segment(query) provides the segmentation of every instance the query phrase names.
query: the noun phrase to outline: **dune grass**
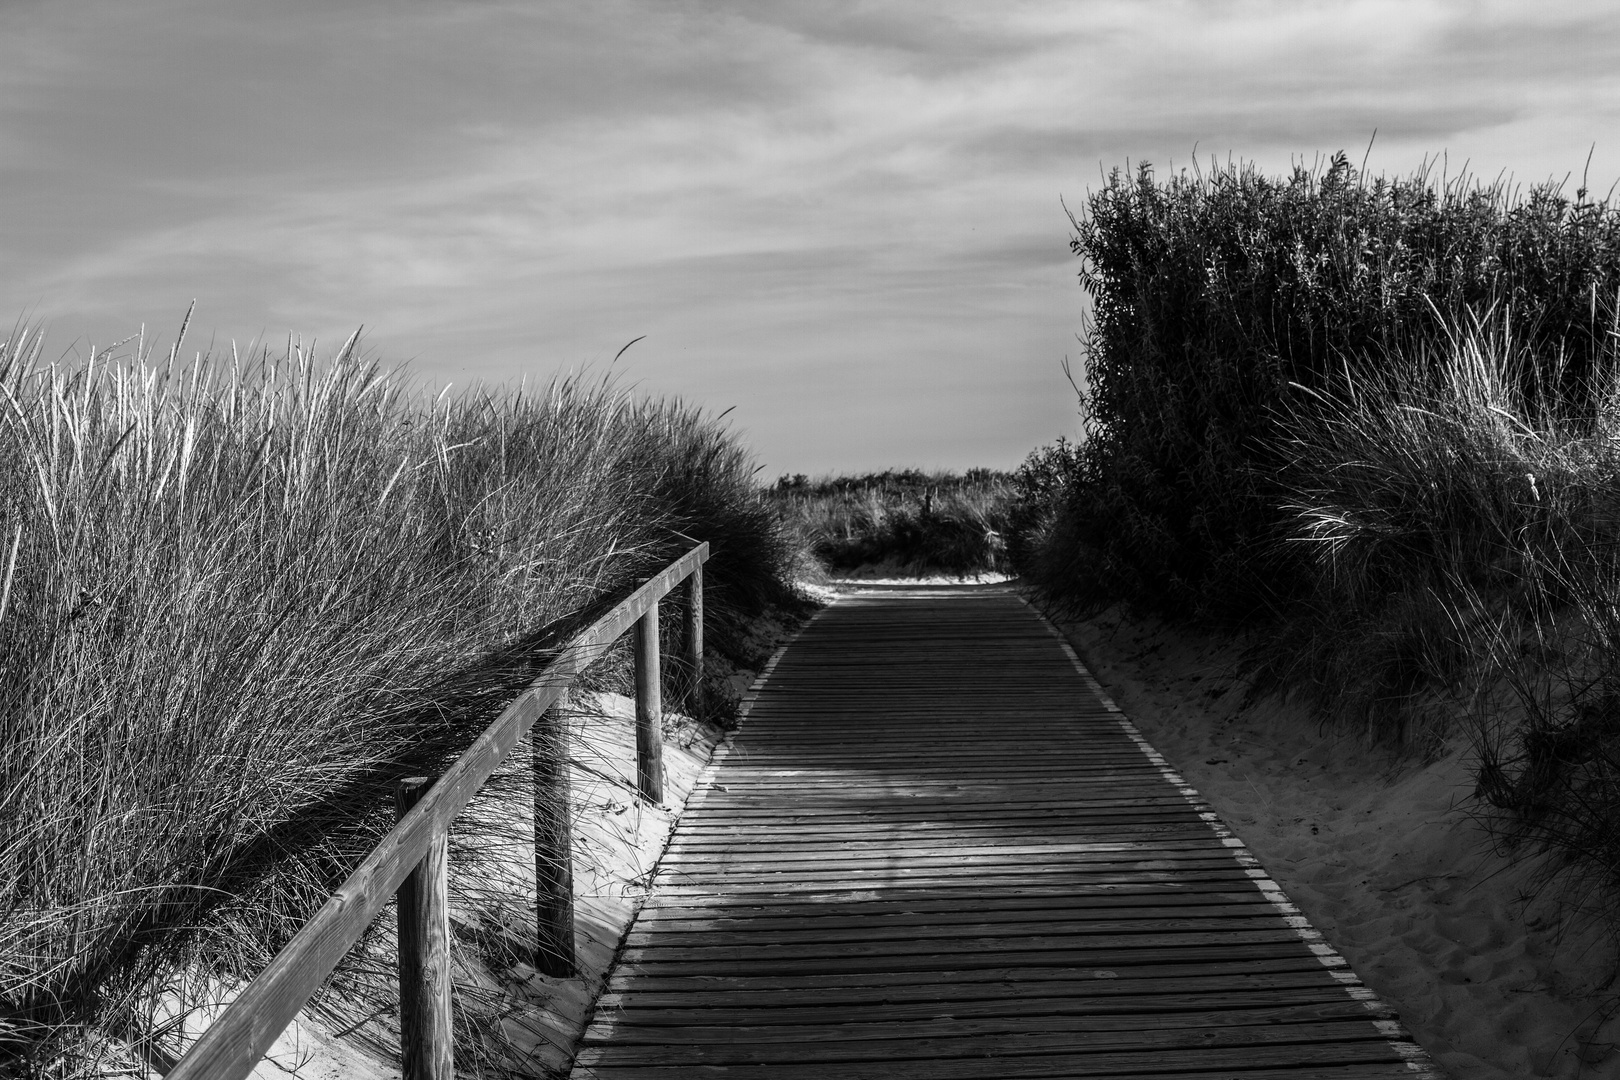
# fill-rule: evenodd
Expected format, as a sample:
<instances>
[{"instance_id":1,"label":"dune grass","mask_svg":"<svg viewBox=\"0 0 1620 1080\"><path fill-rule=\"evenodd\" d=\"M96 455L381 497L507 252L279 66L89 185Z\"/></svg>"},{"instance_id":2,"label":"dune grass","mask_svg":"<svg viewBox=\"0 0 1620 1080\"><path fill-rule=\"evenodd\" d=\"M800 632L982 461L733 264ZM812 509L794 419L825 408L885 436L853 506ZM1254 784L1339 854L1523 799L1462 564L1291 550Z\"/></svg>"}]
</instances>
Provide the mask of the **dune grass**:
<instances>
[{"instance_id":1,"label":"dune grass","mask_svg":"<svg viewBox=\"0 0 1620 1080\"><path fill-rule=\"evenodd\" d=\"M1503 317L1463 325L1425 354L1392 359L1377 371L1346 376L1332 389L1292 396L1287 403L1290 465L1280 477L1290 522L1272 557L1298 561L1313 586L1257 630L1249 656L1261 685L1302 696L1326 719L1425 756L1442 752L1459 727L1472 746L1475 813L1502 845L1522 853L1539 853L1538 872L1571 917L1597 915L1620 935L1620 391L1617 380L1588 385L1579 414L1530 374L1538 359Z\"/></svg>"},{"instance_id":2,"label":"dune grass","mask_svg":"<svg viewBox=\"0 0 1620 1080\"><path fill-rule=\"evenodd\" d=\"M1004 539L1008 524L1007 510L1012 492L1010 476L987 469L976 469L963 474L899 470L853 476L833 476L811 479L802 475L782 477L765 492L800 543L826 572L843 573L866 567L887 567L894 573L963 575L1002 572L1007 567Z\"/></svg>"},{"instance_id":3,"label":"dune grass","mask_svg":"<svg viewBox=\"0 0 1620 1080\"><path fill-rule=\"evenodd\" d=\"M701 537L713 545L707 596L714 648L739 648L741 620L791 598L785 578L792 550L753 485L747 453L713 419L677 402L636 399L606 382L571 376L534 389L482 389L434 398L357 354L353 340L325 362L294 345L280 355L155 357L140 346L69 365L43 363L41 337L20 330L0 347L0 813L0 1054L0 1070L86 1076L154 1037L152 1025L180 973L253 975L390 823L391 782L450 759L536 670L558 621L627 586Z\"/></svg>"}]
</instances>

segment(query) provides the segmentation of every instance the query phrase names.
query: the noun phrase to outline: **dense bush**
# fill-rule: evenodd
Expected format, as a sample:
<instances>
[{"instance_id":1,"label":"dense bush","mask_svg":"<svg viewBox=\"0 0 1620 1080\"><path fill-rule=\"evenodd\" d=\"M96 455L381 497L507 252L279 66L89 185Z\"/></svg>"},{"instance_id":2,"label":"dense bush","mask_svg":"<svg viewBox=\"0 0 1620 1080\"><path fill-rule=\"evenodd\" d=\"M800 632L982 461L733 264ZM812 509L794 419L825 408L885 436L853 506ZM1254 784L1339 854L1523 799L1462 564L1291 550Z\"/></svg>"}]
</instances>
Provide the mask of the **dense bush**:
<instances>
[{"instance_id":1,"label":"dense bush","mask_svg":"<svg viewBox=\"0 0 1620 1080\"><path fill-rule=\"evenodd\" d=\"M786 597L791 548L754 488L746 455L716 422L678 403L637 400L607 384L565 378L537 393L491 390L435 400L346 350L326 364L295 350L249 362L105 357L72 368L39 363L39 338L21 334L0 346L0 856L0 1072L16 1066L68 1076L112 1036L141 1044L176 971L252 975L390 825L390 786L400 774L432 770L459 751L535 672L570 615L621 591L700 537L713 544L708 609L725 627Z\"/></svg>"},{"instance_id":2,"label":"dense bush","mask_svg":"<svg viewBox=\"0 0 1620 1080\"><path fill-rule=\"evenodd\" d=\"M1280 181L1239 165L1159 181L1146 165L1132 178L1116 172L1088 201L1072 242L1094 310L1086 341L1085 436L1040 544L1023 554L1022 570L1056 599L1082 604L1125 598L1168 613L1241 617L1310 589L1309 572L1278 554L1274 541L1288 526L1276 477L1287 462L1288 425L1298 406L1281 407L1296 387L1324 391L1347 372L1356 376L1396 355L1418 355L1471 313L1492 310L1508 322L1528 361L1519 373L1526 387L1571 420L1591 417L1593 391L1613 370L1620 264L1620 214L1607 204L1540 185L1521 198L1505 184L1441 183L1427 173L1394 181L1360 176L1340 154L1318 173L1299 169Z\"/></svg>"},{"instance_id":3,"label":"dense bush","mask_svg":"<svg viewBox=\"0 0 1620 1080\"><path fill-rule=\"evenodd\" d=\"M1002 571L1006 566L1004 540L1012 487L1006 474L976 468L960 475L909 470L812 480L802 475L782 477L766 492L802 545L827 570L843 572L880 564L900 573L965 575Z\"/></svg>"}]
</instances>

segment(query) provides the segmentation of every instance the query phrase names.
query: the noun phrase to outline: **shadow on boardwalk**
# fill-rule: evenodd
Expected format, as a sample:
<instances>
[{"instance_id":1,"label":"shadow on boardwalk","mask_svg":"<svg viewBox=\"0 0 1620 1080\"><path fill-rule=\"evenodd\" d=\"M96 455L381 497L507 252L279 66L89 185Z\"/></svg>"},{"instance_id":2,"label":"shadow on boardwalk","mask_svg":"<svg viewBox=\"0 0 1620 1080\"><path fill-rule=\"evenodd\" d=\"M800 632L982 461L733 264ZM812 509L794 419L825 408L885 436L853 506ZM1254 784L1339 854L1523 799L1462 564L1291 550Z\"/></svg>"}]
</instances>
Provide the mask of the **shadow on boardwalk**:
<instances>
[{"instance_id":1,"label":"shadow on boardwalk","mask_svg":"<svg viewBox=\"0 0 1620 1080\"><path fill-rule=\"evenodd\" d=\"M1207 808L1146 745L1050 630L1007 586L863 588L822 613L781 657L736 740L684 817L576 1060L573 1076L621 1080L733 1075L779 1078L1208 1077L1413 1077L1429 1071L1425 1057Z\"/></svg>"}]
</instances>

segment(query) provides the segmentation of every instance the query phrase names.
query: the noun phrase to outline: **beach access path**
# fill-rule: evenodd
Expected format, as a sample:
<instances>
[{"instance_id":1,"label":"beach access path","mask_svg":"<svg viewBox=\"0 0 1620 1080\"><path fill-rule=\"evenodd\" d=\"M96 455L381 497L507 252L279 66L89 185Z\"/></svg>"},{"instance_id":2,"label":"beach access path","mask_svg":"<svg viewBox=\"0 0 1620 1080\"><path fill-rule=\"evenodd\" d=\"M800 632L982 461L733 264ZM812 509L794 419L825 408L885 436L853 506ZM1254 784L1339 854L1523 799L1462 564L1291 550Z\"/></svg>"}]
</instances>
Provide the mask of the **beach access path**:
<instances>
[{"instance_id":1,"label":"beach access path","mask_svg":"<svg viewBox=\"0 0 1620 1080\"><path fill-rule=\"evenodd\" d=\"M1437 1076L1425 1055L1205 803L1147 743L1080 664L1070 646L1007 585L862 587L825 609L770 665L751 694L745 724L717 755L683 815L575 1059L572 1077L629 1080L675 1077L870 1078L1176 1077L1310 1080Z\"/></svg>"}]
</instances>

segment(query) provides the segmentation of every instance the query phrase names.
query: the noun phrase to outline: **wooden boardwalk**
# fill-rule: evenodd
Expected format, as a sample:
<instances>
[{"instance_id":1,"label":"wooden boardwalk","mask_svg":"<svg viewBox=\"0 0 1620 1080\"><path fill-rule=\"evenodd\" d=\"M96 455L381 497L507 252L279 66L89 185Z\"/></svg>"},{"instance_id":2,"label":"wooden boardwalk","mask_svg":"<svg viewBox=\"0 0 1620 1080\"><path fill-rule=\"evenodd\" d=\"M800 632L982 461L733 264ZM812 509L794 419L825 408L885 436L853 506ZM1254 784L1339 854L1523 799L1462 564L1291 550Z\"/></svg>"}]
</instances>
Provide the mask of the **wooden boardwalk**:
<instances>
[{"instance_id":1,"label":"wooden boardwalk","mask_svg":"<svg viewBox=\"0 0 1620 1080\"><path fill-rule=\"evenodd\" d=\"M784 653L760 685L741 733L684 815L575 1062L573 1077L615 1080L732 1076L799 1080L1168 1077L1314 1080L1434 1076L1426 1058L1211 812L1151 749L1073 658L1073 652L1009 588L869 588L826 609Z\"/></svg>"}]
</instances>

